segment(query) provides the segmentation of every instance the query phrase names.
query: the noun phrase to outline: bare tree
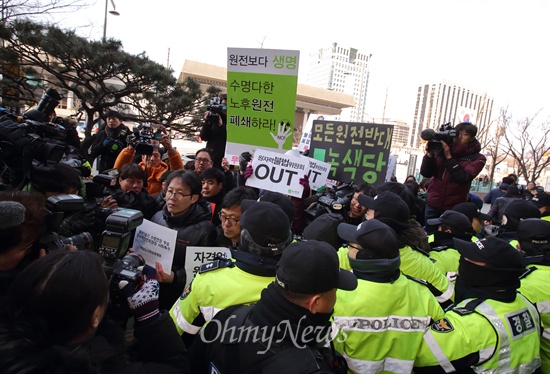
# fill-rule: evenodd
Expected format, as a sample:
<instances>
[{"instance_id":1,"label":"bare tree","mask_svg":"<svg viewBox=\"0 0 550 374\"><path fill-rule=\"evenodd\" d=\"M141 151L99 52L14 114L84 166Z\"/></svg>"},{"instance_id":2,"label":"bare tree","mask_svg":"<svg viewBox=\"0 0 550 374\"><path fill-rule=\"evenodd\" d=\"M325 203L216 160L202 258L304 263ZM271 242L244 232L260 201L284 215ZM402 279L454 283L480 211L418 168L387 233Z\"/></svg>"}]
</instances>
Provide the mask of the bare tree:
<instances>
[{"instance_id":1,"label":"bare tree","mask_svg":"<svg viewBox=\"0 0 550 374\"><path fill-rule=\"evenodd\" d=\"M139 55L133 55L123 52L120 41L110 40L103 42L90 41L77 35L72 31L21 20L17 20L6 26L0 25L0 35L10 42L0 49L0 58L14 66L18 66L25 74L16 75L18 90L28 86L30 92L38 83L71 91L79 102L80 110L87 114L86 137L91 137L90 132L94 119L110 108L131 108L145 121L159 123L169 123L193 113L201 103L202 93L198 84L189 80L181 84L177 82L171 71L151 60L143 53ZM27 100L36 99L31 94ZM11 74L8 79L14 78Z\"/></svg>"},{"instance_id":2,"label":"bare tree","mask_svg":"<svg viewBox=\"0 0 550 374\"><path fill-rule=\"evenodd\" d=\"M540 112L539 110L532 118L527 117L522 120L518 120L516 129L509 126L504 136L510 156L514 159L517 165L517 171L518 177L524 176L527 181L536 182L546 167L550 166L550 157L547 156L550 151L550 123L547 121L537 125L534 121L536 117Z\"/></svg>"},{"instance_id":3,"label":"bare tree","mask_svg":"<svg viewBox=\"0 0 550 374\"><path fill-rule=\"evenodd\" d=\"M0 0L1 20L0 18L1 23L6 23L11 20L18 18L47 18L55 14L64 13L70 13L91 4L85 0Z\"/></svg>"},{"instance_id":4,"label":"bare tree","mask_svg":"<svg viewBox=\"0 0 550 374\"><path fill-rule=\"evenodd\" d=\"M496 124L491 131L486 131L485 144L482 148L489 156L491 160L489 172L489 179L492 183L494 179L494 174L497 166L507 158L510 152L508 148L502 144L503 139L506 130L509 126L511 120L511 116L508 112L508 108L501 108L500 110L499 117L495 120Z\"/></svg>"}]
</instances>

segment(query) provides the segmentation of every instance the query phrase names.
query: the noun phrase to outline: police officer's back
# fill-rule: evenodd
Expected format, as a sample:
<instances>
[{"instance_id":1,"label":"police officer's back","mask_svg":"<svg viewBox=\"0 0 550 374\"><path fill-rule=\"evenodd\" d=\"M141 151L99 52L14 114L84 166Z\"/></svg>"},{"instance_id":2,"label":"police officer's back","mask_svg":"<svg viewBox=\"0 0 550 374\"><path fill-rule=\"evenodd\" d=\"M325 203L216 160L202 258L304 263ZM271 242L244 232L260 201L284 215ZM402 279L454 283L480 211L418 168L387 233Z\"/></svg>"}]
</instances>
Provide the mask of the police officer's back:
<instances>
[{"instance_id":1,"label":"police officer's back","mask_svg":"<svg viewBox=\"0 0 550 374\"><path fill-rule=\"evenodd\" d=\"M550 373L550 288L549 284L550 276L550 222L541 219L531 218L520 222L517 230L518 236L518 248L524 254L527 265L527 272L521 276L521 285L519 292L530 300L537 308L540 314L543 329L544 329L541 339L541 355L542 373L546 374Z\"/></svg>"},{"instance_id":2,"label":"police officer's back","mask_svg":"<svg viewBox=\"0 0 550 374\"><path fill-rule=\"evenodd\" d=\"M330 319L336 298L336 289L352 290L357 287L357 280L353 273L339 269L337 253L328 243L313 241L291 243L283 253L276 271L276 280L268 285L257 304L250 306L237 306L219 312L201 332L201 339L196 339L190 353L193 358L193 373L323 373L346 372L345 362L338 357L333 350L324 347L329 338ZM250 333L236 333L231 337L230 331L243 331L243 327Z\"/></svg>"},{"instance_id":3,"label":"police officer's back","mask_svg":"<svg viewBox=\"0 0 550 374\"><path fill-rule=\"evenodd\" d=\"M274 280L275 274L275 267L281 255L292 239L289 218L278 205L268 202L259 202L247 200L240 205L244 213L240 218L241 228L241 235L239 249L232 252L233 259L220 259L212 263L202 265L197 275L171 309L170 313L180 333L197 334L205 321L209 321L217 312L232 305L253 303L259 299L261 290Z\"/></svg>"},{"instance_id":4,"label":"police officer's back","mask_svg":"<svg viewBox=\"0 0 550 374\"><path fill-rule=\"evenodd\" d=\"M358 288L351 292L338 292L333 318L333 329L337 334L334 340L335 348L346 357L350 372L365 373L390 372L410 373L425 330L432 322L444 316L444 311L426 285L421 281L408 278L400 272L399 240L393 229L376 219L372 219L362 223L357 227L343 223L338 226L338 234L349 242L349 261L358 280Z\"/></svg>"},{"instance_id":5,"label":"police officer's back","mask_svg":"<svg viewBox=\"0 0 550 374\"><path fill-rule=\"evenodd\" d=\"M454 238L457 238L468 241L472 241L473 228L469 219L464 214L451 210L447 210L438 218L428 219L430 225L437 227L437 231L433 232L433 240L430 244L432 250L430 252L430 258L439 269L446 275L449 280L454 281L458 270L460 254L454 248Z\"/></svg>"},{"instance_id":6,"label":"police officer's back","mask_svg":"<svg viewBox=\"0 0 550 374\"><path fill-rule=\"evenodd\" d=\"M456 306L445 314L445 318L435 322L426 333L415 363L414 373L466 372L487 373L536 373L540 365L540 322L537 310L525 297L517 293L520 283L519 276L525 272L525 263L521 254L505 240L492 237L475 242L455 239L455 247L461 254L458 276L455 289Z\"/></svg>"}]
</instances>

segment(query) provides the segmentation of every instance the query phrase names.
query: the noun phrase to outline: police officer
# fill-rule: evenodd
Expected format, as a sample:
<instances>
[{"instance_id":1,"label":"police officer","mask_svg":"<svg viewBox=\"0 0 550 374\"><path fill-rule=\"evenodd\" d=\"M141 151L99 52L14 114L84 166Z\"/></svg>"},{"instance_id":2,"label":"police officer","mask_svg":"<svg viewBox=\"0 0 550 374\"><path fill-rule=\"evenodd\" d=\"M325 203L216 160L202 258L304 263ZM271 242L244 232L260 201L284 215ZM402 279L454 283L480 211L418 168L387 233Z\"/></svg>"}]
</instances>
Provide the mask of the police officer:
<instances>
[{"instance_id":1,"label":"police officer","mask_svg":"<svg viewBox=\"0 0 550 374\"><path fill-rule=\"evenodd\" d=\"M414 373L470 372L483 373L532 373L537 371L540 366L540 324L538 312L528 299L517 292L520 285L519 276L525 272L525 262L521 254L505 240L493 237L475 242L455 239L455 247L461 255L455 295L457 306L446 313L445 318L435 322L426 333L415 363Z\"/></svg>"},{"instance_id":2,"label":"police officer","mask_svg":"<svg viewBox=\"0 0 550 374\"><path fill-rule=\"evenodd\" d=\"M283 253L276 269L276 280L272 282L262 291L260 300L254 305L231 307L218 313L206 326L190 350L191 364L193 373L261 373L268 374L283 373L287 374L300 373L347 373L345 361L333 349L325 347L330 339L330 319L336 299L337 289L354 290L357 286L357 280L353 273L340 269L335 249L327 243L313 240L291 243Z\"/></svg>"},{"instance_id":3,"label":"police officer","mask_svg":"<svg viewBox=\"0 0 550 374\"><path fill-rule=\"evenodd\" d=\"M502 220L502 224L499 228L497 237L509 241L514 248L517 244L517 229L520 222L522 220L530 218L540 218L541 214L538 208L531 202L520 199L513 199L505 208Z\"/></svg>"},{"instance_id":4,"label":"police officer","mask_svg":"<svg viewBox=\"0 0 550 374\"><path fill-rule=\"evenodd\" d=\"M521 276L521 285L519 292L536 305L541 317L542 326L544 330L541 339L541 355L542 373L546 374L550 373L550 288L548 282L550 279L550 222L540 219L533 218L520 221L518 228L518 247L524 254L525 259L527 263L527 272Z\"/></svg>"},{"instance_id":5,"label":"police officer","mask_svg":"<svg viewBox=\"0 0 550 374\"><path fill-rule=\"evenodd\" d=\"M240 204L243 213L240 219L241 229L240 245L237 250L232 252L233 259L220 259L212 263L202 265L197 275L171 309L170 313L180 334L185 333L193 335L197 334L204 323L210 320L219 310L233 305L254 303L259 299L261 290L274 280L275 274L275 267L281 255L292 239L289 218L278 205L268 202L247 200ZM183 339L189 343L192 339L188 336Z\"/></svg>"},{"instance_id":6,"label":"police officer","mask_svg":"<svg viewBox=\"0 0 550 374\"><path fill-rule=\"evenodd\" d=\"M543 193L539 193L534 197L531 200L540 211L541 213L541 219L548 221L550 221L550 195L546 192L541 192Z\"/></svg>"},{"instance_id":7,"label":"police officer","mask_svg":"<svg viewBox=\"0 0 550 374\"><path fill-rule=\"evenodd\" d=\"M464 202L456 205L451 209L461 213L468 217L470 221L476 235L481 234L483 227L484 222L490 220L490 216L486 214L481 212L476 205L472 202ZM477 236L473 236L471 241L475 241L478 239Z\"/></svg>"},{"instance_id":8,"label":"police officer","mask_svg":"<svg viewBox=\"0 0 550 374\"><path fill-rule=\"evenodd\" d=\"M454 238L457 238L468 241L472 241L474 231L470 221L464 214L451 210L447 210L438 218L433 218L428 220L430 225L438 228L433 234L433 240L430 244L432 249L430 252L430 258L434 263L447 277L453 283L456 279L456 275L458 270L460 254L454 248Z\"/></svg>"},{"instance_id":9,"label":"police officer","mask_svg":"<svg viewBox=\"0 0 550 374\"><path fill-rule=\"evenodd\" d=\"M408 206L397 194L387 191L379 193L374 197L363 195L359 195L359 203L368 209L365 216L367 220L375 218L393 228L396 232L401 242L400 253L401 263L400 268L403 273L410 276L427 281L432 287L432 291L441 305L450 304L454 292L453 285L439 269L435 267L428 254L417 247L409 245L404 233L409 227L408 220L410 215Z\"/></svg>"},{"instance_id":10,"label":"police officer","mask_svg":"<svg viewBox=\"0 0 550 374\"><path fill-rule=\"evenodd\" d=\"M444 317L443 310L433 295L423 282L408 278L400 272L399 239L393 229L376 219L371 219L357 226L341 223L338 227L338 235L349 242L349 261L358 281L358 288L351 292L337 292L337 300L333 316L333 329L336 333L334 343L336 350L342 353L348 364L350 372L361 373L393 372L408 373L412 371L416 353L423 339L424 331L433 321Z\"/></svg>"}]
</instances>

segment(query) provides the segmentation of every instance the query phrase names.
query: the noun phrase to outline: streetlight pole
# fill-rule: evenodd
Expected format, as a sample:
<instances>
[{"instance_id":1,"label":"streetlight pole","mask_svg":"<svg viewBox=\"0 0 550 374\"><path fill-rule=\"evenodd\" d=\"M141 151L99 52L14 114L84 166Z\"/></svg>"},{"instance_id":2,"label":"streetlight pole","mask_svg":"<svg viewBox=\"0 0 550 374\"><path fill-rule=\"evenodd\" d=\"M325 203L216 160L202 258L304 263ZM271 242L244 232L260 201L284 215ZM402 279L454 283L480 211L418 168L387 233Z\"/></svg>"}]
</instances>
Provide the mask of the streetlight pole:
<instances>
[{"instance_id":1,"label":"streetlight pole","mask_svg":"<svg viewBox=\"0 0 550 374\"><path fill-rule=\"evenodd\" d=\"M117 16L121 14L117 11L116 12L116 7L114 1L115 0L110 0L112 5L113 6L113 10L108 12L108 2L109 0L105 0L105 12L104 19L103 38L103 42L107 41L106 40L107 21L107 17L108 13Z\"/></svg>"}]
</instances>

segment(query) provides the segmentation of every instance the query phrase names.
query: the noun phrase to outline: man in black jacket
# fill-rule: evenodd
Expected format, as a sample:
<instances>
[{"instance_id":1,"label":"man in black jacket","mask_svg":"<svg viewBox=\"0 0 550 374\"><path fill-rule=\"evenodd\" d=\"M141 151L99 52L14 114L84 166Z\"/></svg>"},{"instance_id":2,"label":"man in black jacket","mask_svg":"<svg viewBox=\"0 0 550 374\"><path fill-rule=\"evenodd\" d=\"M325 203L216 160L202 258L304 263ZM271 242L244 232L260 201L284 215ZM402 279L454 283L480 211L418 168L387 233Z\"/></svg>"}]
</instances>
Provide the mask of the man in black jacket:
<instances>
[{"instance_id":1,"label":"man in black jacket","mask_svg":"<svg viewBox=\"0 0 550 374\"><path fill-rule=\"evenodd\" d=\"M291 243L283 253L276 269L276 279L263 290L260 300L255 305L230 307L218 313L200 333L201 339L196 339L191 351L193 358L192 369L194 373L216 372L225 373L261 372L266 373L323 373L346 372L347 366L341 357L336 356L335 351L325 347L330 333L330 319L336 300L336 289L353 290L357 287L357 279L353 273L340 269L337 254L329 244L313 240L312 241Z\"/></svg>"},{"instance_id":2,"label":"man in black jacket","mask_svg":"<svg viewBox=\"0 0 550 374\"><path fill-rule=\"evenodd\" d=\"M105 127L99 131L90 150L90 155L93 159L97 159L97 168L99 173L103 172L104 170L113 168L116 159L118 155L127 145L127 136L131 134L130 129L122 123L123 117L118 111L110 110L105 114Z\"/></svg>"}]
</instances>

